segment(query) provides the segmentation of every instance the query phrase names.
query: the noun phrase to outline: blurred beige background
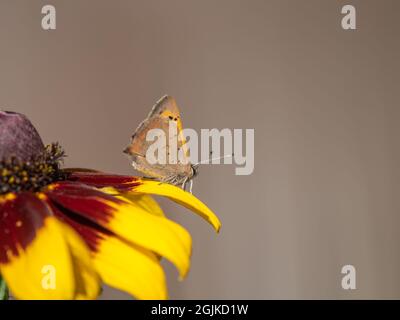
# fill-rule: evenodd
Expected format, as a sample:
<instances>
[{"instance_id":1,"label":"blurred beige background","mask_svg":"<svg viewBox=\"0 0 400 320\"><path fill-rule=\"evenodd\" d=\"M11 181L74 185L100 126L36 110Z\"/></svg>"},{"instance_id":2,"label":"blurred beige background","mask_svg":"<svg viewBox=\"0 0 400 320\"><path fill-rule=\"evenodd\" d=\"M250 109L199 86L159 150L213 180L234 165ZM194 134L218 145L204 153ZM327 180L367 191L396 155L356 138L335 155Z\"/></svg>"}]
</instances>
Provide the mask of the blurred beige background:
<instances>
[{"instance_id":1,"label":"blurred beige background","mask_svg":"<svg viewBox=\"0 0 400 320\"><path fill-rule=\"evenodd\" d=\"M234 166L203 166L195 182L194 193L214 210L222 220L223 226L219 236L198 217L174 204L162 200L165 210L193 234L194 247L191 271L186 281L178 283L176 270L166 263L171 298L254 298L400 298L400 250L399 137L400 133L399 60L400 1L263 0L75 1L0 1L0 107L28 114L46 142L60 141L69 155L67 165L93 168L126 174L133 173L128 160L121 152L138 123L144 118L155 101L166 92L175 96L182 110L185 126L193 128L255 128L255 173L250 176L234 176ZM343 31L340 25L342 5L350 3L357 7L357 31ZM57 11L57 30L44 32L41 27L41 7L46 4L54 4ZM353 264L357 271L357 290L347 292L341 288L341 266ZM108 288L102 298L128 298L123 294Z\"/></svg>"}]
</instances>

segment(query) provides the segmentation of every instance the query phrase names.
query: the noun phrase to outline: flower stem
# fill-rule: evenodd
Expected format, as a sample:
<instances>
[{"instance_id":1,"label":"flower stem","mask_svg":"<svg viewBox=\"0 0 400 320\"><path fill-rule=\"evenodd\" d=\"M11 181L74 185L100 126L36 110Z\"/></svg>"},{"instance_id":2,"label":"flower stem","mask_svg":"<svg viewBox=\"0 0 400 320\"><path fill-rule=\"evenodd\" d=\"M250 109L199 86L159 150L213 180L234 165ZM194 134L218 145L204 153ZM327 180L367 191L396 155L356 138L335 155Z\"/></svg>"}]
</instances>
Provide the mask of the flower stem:
<instances>
[{"instance_id":1,"label":"flower stem","mask_svg":"<svg viewBox=\"0 0 400 320\"><path fill-rule=\"evenodd\" d=\"M0 300L8 300L9 295L8 294L8 290L7 286L5 282L1 277L0 275Z\"/></svg>"}]
</instances>

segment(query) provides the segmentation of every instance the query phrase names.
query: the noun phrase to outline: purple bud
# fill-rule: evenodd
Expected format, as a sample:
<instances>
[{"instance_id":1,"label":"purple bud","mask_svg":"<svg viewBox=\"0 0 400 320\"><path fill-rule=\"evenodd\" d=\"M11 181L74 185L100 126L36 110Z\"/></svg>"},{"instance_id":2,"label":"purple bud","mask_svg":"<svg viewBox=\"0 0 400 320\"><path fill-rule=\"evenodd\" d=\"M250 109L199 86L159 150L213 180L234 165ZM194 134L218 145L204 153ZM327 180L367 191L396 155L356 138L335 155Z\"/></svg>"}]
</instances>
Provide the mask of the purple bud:
<instances>
[{"instance_id":1,"label":"purple bud","mask_svg":"<svg viewBox=\"0 0 400 320\"><path fill-rule=\"evenodd\" d=\"M20 160L26 161L40 154L44 151L44 146L40 136L30 121L25 115L13 112L4 111L0 111L0 160L8 159L14 156Z\"/></svg>"}]
</instances>

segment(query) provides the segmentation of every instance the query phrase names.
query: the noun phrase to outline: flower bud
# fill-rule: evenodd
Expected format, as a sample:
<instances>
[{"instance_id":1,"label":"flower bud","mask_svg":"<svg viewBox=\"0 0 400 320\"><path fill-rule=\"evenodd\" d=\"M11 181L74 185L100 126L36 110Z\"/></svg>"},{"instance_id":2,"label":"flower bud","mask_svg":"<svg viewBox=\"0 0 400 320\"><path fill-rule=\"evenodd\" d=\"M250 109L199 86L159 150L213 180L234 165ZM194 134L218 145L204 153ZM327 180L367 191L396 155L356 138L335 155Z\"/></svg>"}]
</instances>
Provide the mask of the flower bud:
<instances>
[{"instance_id":1,"label":"flower bud","mask_svg":"<svg viewBox=\"0 0 400 320\"><path fill-rule=\"evenodd\" d=\"M41 137L30 121L25 115L13 112L4 111L0 111L0 161L15 157L22 161L27 161L43 153L44 147Z\"/></svg>"}]
</instances>

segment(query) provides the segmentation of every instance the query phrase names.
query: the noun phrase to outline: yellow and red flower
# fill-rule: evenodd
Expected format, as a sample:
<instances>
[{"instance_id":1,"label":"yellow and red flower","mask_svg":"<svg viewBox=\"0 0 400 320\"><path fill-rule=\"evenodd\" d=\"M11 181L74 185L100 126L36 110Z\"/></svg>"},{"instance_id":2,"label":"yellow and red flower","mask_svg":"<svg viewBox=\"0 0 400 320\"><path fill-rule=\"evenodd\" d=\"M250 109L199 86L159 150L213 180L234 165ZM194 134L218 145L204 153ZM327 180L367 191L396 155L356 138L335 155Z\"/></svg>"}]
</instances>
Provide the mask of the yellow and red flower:
<instances>
[{"instance_id":1,"label":"yellow and red flower","mask_svg":"<svg viewBox=\"0 0 400 320\"><path fill-rule=\"evenodd\" d=\"M218 231L221 223L211 210L194 196L175 186L137 177L108 174L86 169L61 169L61 162L64 154L58 143L44 147L40 137L28 119L20 114L0 111L0 272L14 296L21 299L93 299L98 297L102 282L127 292L139 299L167 299L167 290L164 272L160 264L160 257L166 258L176 266L181 278L185 277L190 267L191 245L191 236L183 227L167 218L151 194L164 196L194 211L206 220ZM49 276L53 277L49 285Z\"/></svg>"}]
</instances>

